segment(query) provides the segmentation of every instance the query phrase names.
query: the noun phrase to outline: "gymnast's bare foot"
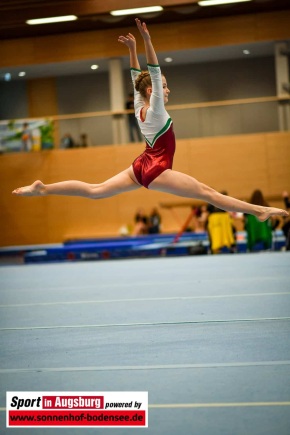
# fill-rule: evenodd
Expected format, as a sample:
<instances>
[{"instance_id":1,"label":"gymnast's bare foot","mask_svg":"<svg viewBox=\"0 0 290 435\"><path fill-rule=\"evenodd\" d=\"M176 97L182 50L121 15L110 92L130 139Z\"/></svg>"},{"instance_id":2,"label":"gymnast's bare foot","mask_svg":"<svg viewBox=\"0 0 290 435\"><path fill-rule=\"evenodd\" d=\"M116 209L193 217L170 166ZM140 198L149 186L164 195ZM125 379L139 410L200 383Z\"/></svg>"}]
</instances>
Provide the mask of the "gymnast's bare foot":
<instances>
[{"instance_id":1,"label":"gymnast's bare foot","mask_svg":"<svg viewBox=\"0 0 290 435\"><path fill-rule=\"evenodd\" d=\"M15 189L12 193L16 195L23 196L33 196L44 195L45 193L45 185L39 180L37 180L29 186L22 187Z\"/></svg>"},{"instance_id":2,"label":"gymnast's bare foot","mask_svg":"<svg viewBox=\"0 0 290 435\"><path fill-rule=\"evenodd\" d=\"M286 211L285 210L272 207L265 207L260 211L259 211L255 214L258 219L262 222L268 219L272 216L282 216L286 217L290 214Z\"/></svg>"}]
</instances>

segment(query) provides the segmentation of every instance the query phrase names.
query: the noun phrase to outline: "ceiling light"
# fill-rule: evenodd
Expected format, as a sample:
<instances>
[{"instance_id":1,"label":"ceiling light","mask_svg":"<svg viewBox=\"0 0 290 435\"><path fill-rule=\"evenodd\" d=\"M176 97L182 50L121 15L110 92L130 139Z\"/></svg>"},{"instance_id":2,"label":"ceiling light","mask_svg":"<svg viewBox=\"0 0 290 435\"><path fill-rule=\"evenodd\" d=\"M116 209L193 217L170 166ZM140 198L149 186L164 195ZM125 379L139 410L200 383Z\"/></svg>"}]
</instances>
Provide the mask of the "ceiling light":
<instances>
[{"instance_id":1,"label":"ceiling light","mask_svg":"<svg viewBox=\"0 0 290 435\"><path fill-rule=\"evenodd\" d=\"M45 24L52 23L69 21L73 21L78 19L78 17L74 15L70 15L66 16L62 16L46 18L36 19L27 20L26 23L30 25Z\"/></svg>"},{"instance_id":2,"label":"ceiling light","mask_svg":"<svg viewBox=\"0 0 290 435\"><path fill-rule=\"evenodd\" d=\"M200 6L210 6L226 4L227 4L252 1L253 0L201 0L203 1L199 1L198 4Z\"/></svg>"},{"instance_id":3,"label":"ceiling light","mask_svg":"<svg viewBox=\"0 0 290 435\"><path fill-rule=\"evenodd\" d=\"M10 81L11 79L11 74L9 73L5 73L4 76L4 80L6 81Z\"/></svg>"},{"instance_id":4,"label":"ceiling light","mask_svg":"<svg viewBox=\"0 0 290 435\"><path fill-rule=\"evenodd\" d=\"M20 77L24 77L26 74L26 72L19 72L18 75Z\"/></svg>"},{"instance_id":5,"label":"ceiling light","mask_svg":"<svg viewBox=\"0 0 290 435\"><path fill-rule=\"evenodd\" d=\"M143 14L148 13L161 11L164 9L160 6L153 6L151 7L135 8L131 9L115 10L110 12L110 14L114 16L133 15Z\"/></svg>"},{"instance_id":6,"label":"ceiling light","mask_svg":"<svg viewBox=\"0 0 290 435\"><path fill-rule=\"evenodd\" d=\"M250 51L246 49L244 49L243 52L243 54L248 55L250 54Z\"/></svg>"},{"instance_id":7,"label":"ceiling light","mask_svg":"<svg viewBox=\"0 0 290 435\"><path fill-rule=\"evenodd\" d=\"M92 65L91 68L93 70L95 70L99 68L99 66L97 65Z\"/></svg>"},{"instance_id":8,"label":"ceiling light","mask_svg":"<svg viewBox=\"0 0 290 435\"><path fill-rule=\"evenodd\" d=\"M173 61L174 60L170 57L167 57L163 60L168 63L169 63Z\"/></svg>"}]
</instances>

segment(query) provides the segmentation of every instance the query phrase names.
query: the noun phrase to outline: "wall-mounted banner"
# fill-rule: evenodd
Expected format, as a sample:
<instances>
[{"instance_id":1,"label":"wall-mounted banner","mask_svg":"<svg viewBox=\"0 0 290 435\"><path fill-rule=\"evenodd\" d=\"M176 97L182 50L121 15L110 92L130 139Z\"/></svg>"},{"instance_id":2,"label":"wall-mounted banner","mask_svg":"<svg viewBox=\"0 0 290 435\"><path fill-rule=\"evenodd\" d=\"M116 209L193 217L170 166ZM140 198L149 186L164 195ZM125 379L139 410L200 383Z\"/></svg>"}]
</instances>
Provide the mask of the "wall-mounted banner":
<instances>
[{"instance_id":1,"label":"wall-mounted banner","mask_svg":"<svg viewBox=\"0 0 290 435\"><path fill-rule=\"evenodd\" d=\"M6 392L6 423L7 427L23 427L27 428L40 427L100 427L104 428L113 427L148 427L148 392L40 392Z\"/></svg>"},{"instance_id":2,"label":"wall-mounted banner","mask_svg":"<svg viewBox=\"0 0 290 435\"><path fill-rule=\"evenodd\" d=\"M29 120L18 120L0 121L0 151L3 152L32 151L38 151L44 149L51 149L54 147L53 138L53 121L45 119Z\"/></svg>"}]
</instances>

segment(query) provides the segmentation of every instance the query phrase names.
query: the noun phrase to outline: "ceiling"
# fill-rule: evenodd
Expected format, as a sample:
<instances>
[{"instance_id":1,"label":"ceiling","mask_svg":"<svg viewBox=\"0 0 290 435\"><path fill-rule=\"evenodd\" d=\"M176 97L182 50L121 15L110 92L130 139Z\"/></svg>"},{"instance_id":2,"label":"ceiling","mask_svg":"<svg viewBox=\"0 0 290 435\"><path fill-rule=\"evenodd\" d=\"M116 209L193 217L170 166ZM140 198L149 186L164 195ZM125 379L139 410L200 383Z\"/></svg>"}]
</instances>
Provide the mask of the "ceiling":
<instances>
[{"instance_id":1,"label":"ceiling","mask_svg":"<svg viewBox=\"0 0 290 435\"><path fill-rule=\"evenodd\" d=\"M132 24L132 16L122 17L112 17L109 12L114 9L130 8L155 4L161 5L165 8L162 12L145 16L149 25L153 23L168 23L176 21L201 19L205 18L243 14L251 14L260 12L290 9L290 0L253 0L248 2L208 7L202 7L197 4L197 0L156 0L133 0L49 0L0 0L0 39L11 39L74 32L105 29L113 27L126 27ZM76 14L79 19L72 22L29 26L24 22L28 19L67 15Z\"/></svg>"},{"instance_id":2,"label":"ceiling","mask_svg":"<svg viewBox=\"0 0 290 435\"><path fill-rule=\"evenodd\" d=\"M122 17L111 17L110 10L127 8L152 5L155 0L107 0L103 1L97 0L0 0L0 40L31 37L36 38L40 36L105 29L116 27L120 28L132 25L132 16ZM141 19L146 19L147 24L168 23L187 20L201 20L205 18L251 14L290 9L290 0L254 0L243 3L230 4L221 6L204 7L198 6L197 0L160 0L154 4L163 5L164 10L158 13L143 15L139 15ZM219 47L186 51L162 53L159 57L161 65L167 64L163 59L169 56L173 58L171 65L189 63L189 58L193 62L202 62L237 58L245 56L243 49L249 49L252 57L274 55L274 44L270 42L247 44L247 46ZM0 68L0 76L3 80L4 73L9 72L13 78L20 80L17 73L23 70L27 73L23 79L50 76L56 76L89 73L93 73L90 67L93 62L100 66L95 72L107 71L109 62L105 59L91 59L91 60L53 64L27 66L11 68L7 72L4 68ZM65 15L76 14L79 19L71 22L30 26L24 22L28 19ZM129 66L128 57L124 57L124 67Z\"/></svg>"}]
</instances>

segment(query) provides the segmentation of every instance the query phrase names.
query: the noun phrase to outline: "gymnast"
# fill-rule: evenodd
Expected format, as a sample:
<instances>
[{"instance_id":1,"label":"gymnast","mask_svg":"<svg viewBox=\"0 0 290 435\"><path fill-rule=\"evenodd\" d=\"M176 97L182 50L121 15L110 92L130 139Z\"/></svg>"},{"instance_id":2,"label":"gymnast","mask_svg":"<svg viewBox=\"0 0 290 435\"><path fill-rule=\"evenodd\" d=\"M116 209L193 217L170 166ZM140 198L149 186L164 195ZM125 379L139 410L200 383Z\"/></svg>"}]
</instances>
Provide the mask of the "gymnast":
<instances>
[{"instance_id":1,"label":"gymnast","mask_svg":"<svg viewBox=\"0 0 290 435\"><path fill-rule=\"evenodd\" d=\"M172 121L165 108L170 91L167 85L166 78L162 75L148 29L145 23L136 18L136 25L144 41L148 71L141 71L137 55L135 37L130 33L126 36L119 36L118 41L129 49L131 72L134 88L134 99L135 115L146 142L146 147L144 152L134 160L133 164L125 170L100 184L91 184L74 180L59 182L51 184L44 184L38 180L28 186L15 189L12 194L24 196L66 195L71 196L78 196L93 199L107 198L121 193L135 190L143 186L149 189L168 193L187 198L194 198L205 201L225 211L240 212L255 215L261 222L273 215L288 216L288 212L277 208L254 205L219 193L210 187L185 174L172 170L173 160L175 149L175 139Z\"/></svg>"}]
</instances>

